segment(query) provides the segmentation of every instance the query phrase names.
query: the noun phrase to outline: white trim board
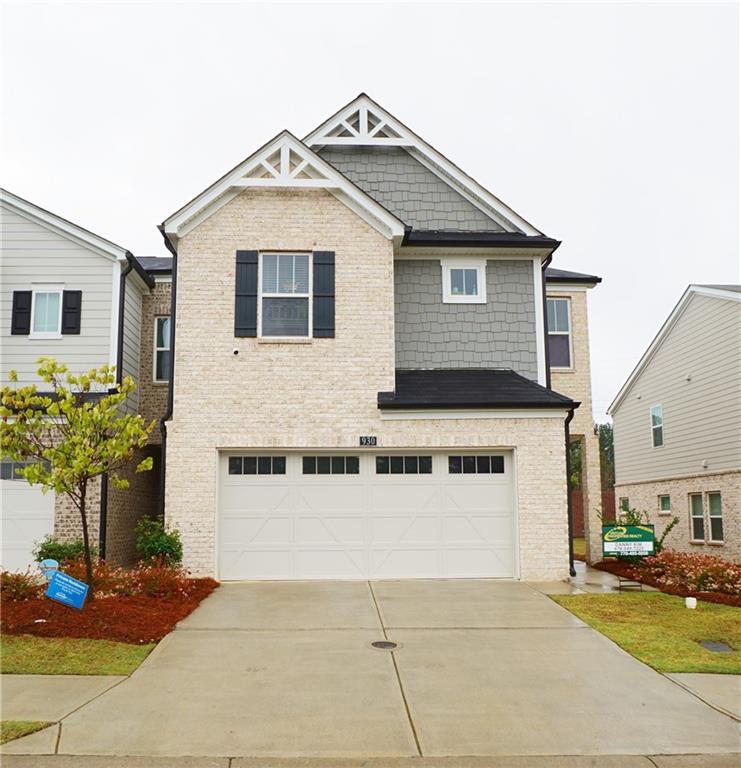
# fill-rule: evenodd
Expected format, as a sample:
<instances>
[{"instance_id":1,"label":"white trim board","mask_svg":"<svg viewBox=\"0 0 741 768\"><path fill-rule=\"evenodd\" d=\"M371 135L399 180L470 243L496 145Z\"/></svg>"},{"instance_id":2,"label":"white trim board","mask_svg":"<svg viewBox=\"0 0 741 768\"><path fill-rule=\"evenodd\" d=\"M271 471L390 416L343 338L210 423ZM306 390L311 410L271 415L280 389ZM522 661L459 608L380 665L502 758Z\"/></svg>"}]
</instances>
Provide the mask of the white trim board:
<instances>
[{"instance_id":1,"label":"white trim board","mask_svg":"<svg viewBox=\"0 0 741 768\"><path fill-rule=\"evenodd\" d=\"M304 138L304 142L311 147L331 145L358 146L402 146L408 148L411 155L477 207L510 232L519 232L533 236L542 236L541 232L502 201L486 189L365 94L360 95L316 128Z\"/></svg>"},{"instance_id":2,"label":"white trim board","mask_svg":"<svg viewBox=\"0 0 741 768\"><path fill-rule=\"evenodd\" d=\"M614 399L607 409L607 413L612 416L625 398L647 365L651 361L666 337L674 327L684 312L694 295L700 295L709 297L741 302L741 293L717 288L710 288L695 284L690 284L662 326Z\"/></svg>"},{"instance_id":3,"label":"white trim board","mask_svg":"<svg viewBox=\"0 0 741 768\"><path fill-rule=\"evenodd\" d=\"M245 189L256 188L311 189L326 189L383 235L401 241L404 234L404 223L351 182L288 131L283 131L163 222L164 232L176 248L178 239L186 234Z\"/></svg>"}]
</instances>

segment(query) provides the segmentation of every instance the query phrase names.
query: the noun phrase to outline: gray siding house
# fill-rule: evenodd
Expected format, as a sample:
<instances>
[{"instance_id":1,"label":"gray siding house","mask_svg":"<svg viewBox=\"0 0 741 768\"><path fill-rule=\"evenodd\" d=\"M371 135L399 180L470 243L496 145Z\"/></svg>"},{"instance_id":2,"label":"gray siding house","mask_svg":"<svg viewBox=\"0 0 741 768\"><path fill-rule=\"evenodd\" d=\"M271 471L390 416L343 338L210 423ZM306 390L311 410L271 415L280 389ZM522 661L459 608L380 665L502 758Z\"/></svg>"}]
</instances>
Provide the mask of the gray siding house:
<instances>
[{"instance_id":1,"label":"gray siding house","mask_svg":"<svg viewBox=\"0 0 741 768\"><path fill-rule=\"evenodd\" d=\"M675 514L681 520L666 542L679 551L713 553L734 560L741 559L741 285L690 285L609 408L614 422L617 506L647 510L659 533Z\"/></svg>"}]
</instances>

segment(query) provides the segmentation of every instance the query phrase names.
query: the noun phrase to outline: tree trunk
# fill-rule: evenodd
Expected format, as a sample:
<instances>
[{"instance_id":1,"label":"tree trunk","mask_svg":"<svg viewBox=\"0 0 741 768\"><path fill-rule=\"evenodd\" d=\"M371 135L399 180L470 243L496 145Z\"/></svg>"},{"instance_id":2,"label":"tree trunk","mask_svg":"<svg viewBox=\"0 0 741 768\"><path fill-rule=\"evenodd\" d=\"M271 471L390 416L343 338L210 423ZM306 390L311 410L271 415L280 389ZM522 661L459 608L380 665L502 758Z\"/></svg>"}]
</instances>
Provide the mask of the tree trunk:
<instances>
[{"instance_id":1,"label":"tree trunk","mask_svg":"<svg viewBox=\"0 0 741 768\"><path fill-rule=\"evenodd\" d=\"M80 487L80 500L79 509L81 517L86 569L86 577L89 588L87 597L90 600L94 599L93 568L86 513L86 499L87 483L85 480Z\"/></svg>"}]
</instances>

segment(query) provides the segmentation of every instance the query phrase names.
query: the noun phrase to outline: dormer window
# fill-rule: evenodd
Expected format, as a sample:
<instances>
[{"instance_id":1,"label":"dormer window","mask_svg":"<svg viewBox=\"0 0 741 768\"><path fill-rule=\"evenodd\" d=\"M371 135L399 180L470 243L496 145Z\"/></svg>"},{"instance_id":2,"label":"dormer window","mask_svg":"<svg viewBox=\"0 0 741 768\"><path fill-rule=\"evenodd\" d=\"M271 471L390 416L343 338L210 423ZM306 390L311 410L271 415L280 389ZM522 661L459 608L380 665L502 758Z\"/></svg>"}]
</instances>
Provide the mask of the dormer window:
<instances>
[{"instance_id":1,"label":"dormer window","mask_svg":"<svg viewBox=\"0 0 741 768\"><path fill-rule=\"evenodd\" d=\"M441 261L442 271L442 297L443 303L486 303L486 260L482 259L472 260L447 259Z\"/></svg>"}]
</instances>

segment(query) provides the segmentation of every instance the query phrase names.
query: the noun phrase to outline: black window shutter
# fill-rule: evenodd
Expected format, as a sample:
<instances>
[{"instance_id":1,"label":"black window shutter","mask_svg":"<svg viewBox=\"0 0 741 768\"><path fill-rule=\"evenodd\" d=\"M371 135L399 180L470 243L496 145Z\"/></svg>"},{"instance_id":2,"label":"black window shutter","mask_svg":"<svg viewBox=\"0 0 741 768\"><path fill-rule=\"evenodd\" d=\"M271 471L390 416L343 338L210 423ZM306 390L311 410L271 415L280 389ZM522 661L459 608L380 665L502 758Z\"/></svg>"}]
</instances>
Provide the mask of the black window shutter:
<instances>
[{"instance_id":1,"label":"black window shutter","mask_svg":"<svg viewBox=\"0 0 741 768\"><path fill-rule=\"evenodd\" d=\"M257 337L257 307L258 251L236 251L235 311L235 337Z\"/></svg>"},{"instance_id":2,"label":"black window shutter","mask_svg":"<svg viewBox=\"0 0 741 768\"><path fill-rule=\"evenodd\" d=\"M62 334L80 334L81 322L81 309L82 291L79 290L63 291L62 310Z\"/></svg>"},{"instance_id":3,"label":"black window shutter","mask_svg":"<svg viewBox=\"0 0 741 768\"><path fill-rule=\"evenodd\" d=\"M31 326L31 315L32 291L13 291L11 334L16 335L29 335Z\"/></svg>"},{"instance_id":4,"label":"black window shutter","mask_svg":"<svg viewBox=\"0 0 741 768\"><path fill-rule=\"evenodd\" d=\"M313 256L313 337L335 337L335 252L325 251L314 251Z\"/></svg>"}]
</instances>

